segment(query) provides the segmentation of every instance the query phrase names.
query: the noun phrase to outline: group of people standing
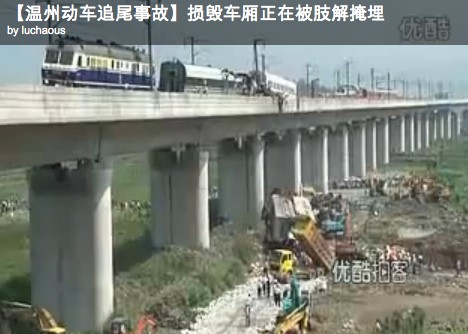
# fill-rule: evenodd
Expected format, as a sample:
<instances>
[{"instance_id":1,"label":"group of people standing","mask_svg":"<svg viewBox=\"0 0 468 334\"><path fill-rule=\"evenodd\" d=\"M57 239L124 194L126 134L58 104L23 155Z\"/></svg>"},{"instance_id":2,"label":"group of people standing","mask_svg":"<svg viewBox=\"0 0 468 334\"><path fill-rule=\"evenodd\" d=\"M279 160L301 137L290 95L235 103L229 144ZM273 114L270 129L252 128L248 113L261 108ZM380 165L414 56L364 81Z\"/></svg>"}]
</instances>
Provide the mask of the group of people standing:
<instances>
[{"instance_id":1,"label":"group of people standing","mask_svg":"<svg viewBox=\"0 0 468 334\"><path fill-rule=\"evenodd\" d=\"M259 299L264 297L269 299L273 294L273 299L274 303L277 307L281 306L282 294L282 290L281 286L277 280L270 276L270 275L266 269L263 274L259 277L257 287L257 296Z\"/></svg>"}]
</instances>

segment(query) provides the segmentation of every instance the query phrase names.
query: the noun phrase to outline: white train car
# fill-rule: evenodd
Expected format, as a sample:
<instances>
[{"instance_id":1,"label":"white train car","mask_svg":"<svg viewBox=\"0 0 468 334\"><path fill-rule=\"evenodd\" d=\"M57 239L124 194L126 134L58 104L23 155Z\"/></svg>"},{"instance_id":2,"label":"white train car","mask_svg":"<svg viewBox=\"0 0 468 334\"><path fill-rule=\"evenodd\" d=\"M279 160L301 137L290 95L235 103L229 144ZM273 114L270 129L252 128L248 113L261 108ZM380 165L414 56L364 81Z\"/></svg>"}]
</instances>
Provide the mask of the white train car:
<instances>
[{"instance_id":1,"label":"white train car","mask_svg":"<svg viewBox=\"0 0 468 334\"><path fill-rule=\"evenodd\" d=\"M268 72L264 72L263 81L267 90L273 93L277 94L281 94L285 95L289 97L297 95L297 84L294 82L286 79L280 76Z\"/></svg>"},{"instance_id":2,"label":"white train car","mask_svg":"<svg viewBox=\"0 0 468 334\"><path fill-rule=\"evenodd\" d=\"M168 61L161 64L159 84L158 91L169 92L212 92L219 93L233 91L241 89L242 79L237 77L231 72L226 69L222 69L209 66L202 66L185 64L177 60L175 61Z\"/></svg>"}]
</instances>

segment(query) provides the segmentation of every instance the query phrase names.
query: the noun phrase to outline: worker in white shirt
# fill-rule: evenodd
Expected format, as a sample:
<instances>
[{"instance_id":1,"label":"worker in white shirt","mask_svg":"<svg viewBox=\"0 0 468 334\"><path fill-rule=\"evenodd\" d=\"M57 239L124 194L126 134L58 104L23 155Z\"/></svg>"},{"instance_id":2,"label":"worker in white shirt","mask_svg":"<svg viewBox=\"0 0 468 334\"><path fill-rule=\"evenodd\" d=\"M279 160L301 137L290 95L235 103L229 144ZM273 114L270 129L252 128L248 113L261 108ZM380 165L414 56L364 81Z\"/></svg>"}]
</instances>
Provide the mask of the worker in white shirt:
<instances>
[{"instance_id":1,"label":"worker in white shirt","mask_svg":"<svg viewBox=\"0 0 468 334\"><path fill-rule=\"evenodd\" d=\"M275 306L279 307L281 303L281 289L278 282L275 281L273 285L273 297Z\"/></svg>"}]
</instances>

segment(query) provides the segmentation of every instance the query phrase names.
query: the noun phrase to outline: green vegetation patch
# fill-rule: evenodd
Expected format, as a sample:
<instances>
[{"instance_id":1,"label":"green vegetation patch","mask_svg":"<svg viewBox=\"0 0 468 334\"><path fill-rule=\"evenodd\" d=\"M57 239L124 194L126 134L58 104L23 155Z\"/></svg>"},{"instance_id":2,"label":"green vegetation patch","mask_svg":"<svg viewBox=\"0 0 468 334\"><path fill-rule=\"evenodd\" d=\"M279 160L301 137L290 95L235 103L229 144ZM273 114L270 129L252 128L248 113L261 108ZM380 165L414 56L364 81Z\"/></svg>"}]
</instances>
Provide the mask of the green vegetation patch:
<instances>
[{"instance_id":1,"label":"green vegetation patch","mask_svg":"<svg viewBox=\"0 0 468 334\"><path fill-rule=\"evenodd\" d=\"M223 292L244 281L249 265L255 258L259 250L255 241L257 237L245 233L241 234L227 227L223 227L211 232L211 249L204 251L194 251L178 248L157 252L152 248L149 229L149 212L144 209L129 209L123 210L116 208L113 213L114 268L115 304L116 314L130 319L134 323L138 316L147 311L154 312L163 327L176 329L186 327L196 314L196 309L206 305ZM19 210L12 216L0 215L0 299L12 300L30 303L30 292L29 233L28 214L26 210ZM113 200L118 202L134 200L147 201L150 193L149 172L146 155L140 155L121 158L114 163ZM24 170L0 174L0 199L27 199L27 185ZM216 173L210 173L211 182L215 181ZM215 168L216 164L211 161L211 166Z\"/></svg>"},{"instance_id":2,"label":"green vegetation patch","mask_svg":"<svg viewBox=\"0 0 468 334\"><path fill-rule=\"evenodd\" d=\"M117 275L115 284L116 288L116 314L135 319L144 312L151 312L155 314L163 327L176 329L186 328L196 315L196 308L206 306L212 300L225 291L244 281L246 273L250 264L256 257L257 249L254 236L243 234L232 233L222 227L212 233L212 246L210 250L196 251L173 247L151 255L144 261L137 264L129 270ZM147 236L147 231L142 233Z\"/></svg>"}]
</instances>

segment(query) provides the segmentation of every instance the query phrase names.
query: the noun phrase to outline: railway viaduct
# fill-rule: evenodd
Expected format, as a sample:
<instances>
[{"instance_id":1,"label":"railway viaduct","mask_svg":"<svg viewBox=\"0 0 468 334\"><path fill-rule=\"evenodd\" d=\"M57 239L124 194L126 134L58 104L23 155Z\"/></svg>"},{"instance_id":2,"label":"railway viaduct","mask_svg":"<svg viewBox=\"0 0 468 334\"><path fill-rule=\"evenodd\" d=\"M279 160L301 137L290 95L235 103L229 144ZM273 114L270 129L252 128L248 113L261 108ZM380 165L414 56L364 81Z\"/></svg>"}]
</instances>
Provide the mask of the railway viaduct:
<instances>
[{"instance_id":1,"label":"railway viaduct","mask_svg":"<svg viewBox=\"0 0 468 334\"><path fill-rule=\"evenodd\" d=\"M202 95L15 86L0 88L0 169L28 167L31 243L32 303L49 309L67 324L69 331L99 330L113 310L113 272L111 186L113 157L136 152L148 152L151 169L152 241L155 248L173 245L196 248L210 248L208 201L208 145L218 145L219 198L222 213L238 224L259 223L264 197L275 187L299 191L302 185L310 185L326 193L331 181L354 176L365 177L370 170L375 170L389 163L392 153L412 152L426 148L438 140L452 140L460 135L463 111L468 108L468 100L385 100L309 99L287 100L281 109L275 99L267 97L248 97L229 95Z\"/></svg>"}]
</instances>

